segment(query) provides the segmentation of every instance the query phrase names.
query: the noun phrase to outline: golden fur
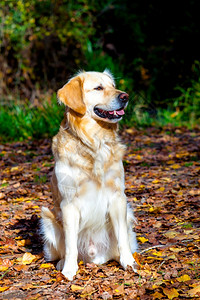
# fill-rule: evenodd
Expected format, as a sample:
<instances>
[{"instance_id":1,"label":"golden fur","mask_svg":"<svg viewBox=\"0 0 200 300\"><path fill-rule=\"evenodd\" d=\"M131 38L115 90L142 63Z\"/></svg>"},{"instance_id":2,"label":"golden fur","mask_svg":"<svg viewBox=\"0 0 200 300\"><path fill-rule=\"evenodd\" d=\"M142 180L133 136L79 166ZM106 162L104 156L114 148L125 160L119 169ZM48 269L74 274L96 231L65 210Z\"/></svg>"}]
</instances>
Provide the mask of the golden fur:
<instances>
[{"instance_id":1,"label":"golden fur","mask_svg":"<svg viewBox=\"0 0 200 300\"><path fill-rule=\"evenodd\" d=\"M55 159L55 166L51 183L54 202L54 208L52 212L46 208L42 208L42 218L41 227L45 242L44 249L46 260L59 260L57 267L71 281L78 268L77 259L100 264L112 259L118 260L125 269L129 264L134 270L135 264L131 251L136 251L136 238L132 228L134 217L131 209L127 204L124 192L124 172L122 163L125 147L120 143L117 133L117 123L123 114L128 100L128 95L116 89L113 77L107 70L103 73L95 72L82 72L73 78L58 91L58 99L66 105L66 112L58 133L53 139L52 149Z\"/></svg>"}]
</instances>

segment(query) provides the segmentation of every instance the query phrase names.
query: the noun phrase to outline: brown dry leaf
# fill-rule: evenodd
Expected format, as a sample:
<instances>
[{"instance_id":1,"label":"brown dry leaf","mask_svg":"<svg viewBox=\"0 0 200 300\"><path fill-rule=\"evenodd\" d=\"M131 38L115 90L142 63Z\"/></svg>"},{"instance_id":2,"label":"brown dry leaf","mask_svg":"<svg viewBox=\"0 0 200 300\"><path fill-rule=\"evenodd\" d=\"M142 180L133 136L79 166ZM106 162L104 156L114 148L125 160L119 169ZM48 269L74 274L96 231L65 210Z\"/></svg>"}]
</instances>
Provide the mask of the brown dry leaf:
<instances>
[{"instance_id":1,"label":"brown dry leaf","mask_svg":"<svg viewBox=\"0 0 200 300\"><path fill-rule=\"evenodd\" d=\"M13 267L15 270L20 272L22 270L28 270L29 268L29 266L28 265L24 265L20 264L22 265L14 265L14 267Z\"/></svg>"},{"instance_id":2,"label":"brown dry leaf","mask_svg":"<svg viewBox=\"0 0 200 300\"><path fill-rule=\"evenodd\" d=\"M91 295L95 292L95 288L93 286L89 285L87 285L83 290L81 294L82 299L83 298Z\"/></svg>"},{"instance_id":3,"label":"brown dry leaf","mask_svg":"<svg viewBox=\"0 0 200 300\"><path fill-rule=\"evenodd\" d=\"M188 291L188 295L191 297L193 297L198 294L200 295L200 285L198 285L192 289Z\"/></svg>"},{"instance_id":4,"label":"brown dry leaf","mask_svg":"<svg viewBox=\"0 0 200 300\"><path fill-rule=\"evenodd\" d=\"M179 295L178 291L174 288L171 289L163 288L163 291L164 293L170 300L174 298L179 296Z\"/></svg>"},{"instance_id":5,"label":"brown dry leaf","mask_svg":"<svg viewBox=\"0 0 200 300\"><path fill-rule=\"evenodd\" d=\"M32 288L34 288L36 287L29 283L26 284L21 287L22 290L28 290Z\"/></svg>"},{"instance_id":6,"label":"brown dry leaf","mask_svg":"<svg viewBox=\"0 0 200 300\"><path fill-rule=\"evenodd\" d=\"M176 231L172 231L171 230L167 231L165 234L164 232L164 236L171 239L175 238L178 234Z\"/></svg>"},{"instance_id":7,"label":"brown dry leaf","mask_svg":"<svg viewBox=\"0 0 200 300\"><path fill-rule=\"evenodd\" d=\"M124 284L119 285L116 289L115 287L114 294L117 295L124 295Z\"/></svg>"},{"instance_id":8,"label":"brown dry leaf","mask_svg":"<svg viewBox=\"0 0 200 300\"><path fill-rule=\"evenodd\" d=\"M12 261L8 259L4 259L0 261L0 271L4 272L4 271L8 270L9 267L13 265L13 261Z\"/></svg>"}]
</instances>

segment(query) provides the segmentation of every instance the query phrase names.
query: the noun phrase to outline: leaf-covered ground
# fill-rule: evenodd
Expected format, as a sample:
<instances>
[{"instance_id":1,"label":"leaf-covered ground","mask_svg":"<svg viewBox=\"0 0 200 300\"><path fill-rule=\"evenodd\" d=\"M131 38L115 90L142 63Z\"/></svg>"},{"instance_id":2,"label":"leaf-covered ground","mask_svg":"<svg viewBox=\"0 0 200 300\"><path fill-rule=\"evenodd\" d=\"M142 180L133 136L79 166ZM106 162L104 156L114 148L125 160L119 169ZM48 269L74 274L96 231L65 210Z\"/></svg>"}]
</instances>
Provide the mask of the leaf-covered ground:
<instances>
[{"instance_id":1,"label":"leaf-covered ground","mask_svg":"<svg viewBox=\"0 0 200 300\"><path fill-rule=\"evenodd\" d=\"M199 209L200 195L200 133L199 129L190 131L184 128L173 129L169 127L161 130L153 128L139 131L132 129L124 130L121 134L123 142L127 144L127 151L124 160L124 164L126 171L126 194L134 209L138 222L135 229L137 234L139 250L138 254L134 255L139 264L139 270L137 274L130 270L124 271L119 264L113 261L101 266L80 263L78 272L73 282L68 282L60 272L56 271L54 263L45 262L42 253L42 245L38 230L41 206L52 206L49 181L53 167L53 159L50 146L51 140L22 142L4 145L0 146L1 154L1 183L0 196L1 206L0 213L1 217L0 256L0 299L148 299L200 299L200 254L200 213Z\"/></svg>"}]
</instances>

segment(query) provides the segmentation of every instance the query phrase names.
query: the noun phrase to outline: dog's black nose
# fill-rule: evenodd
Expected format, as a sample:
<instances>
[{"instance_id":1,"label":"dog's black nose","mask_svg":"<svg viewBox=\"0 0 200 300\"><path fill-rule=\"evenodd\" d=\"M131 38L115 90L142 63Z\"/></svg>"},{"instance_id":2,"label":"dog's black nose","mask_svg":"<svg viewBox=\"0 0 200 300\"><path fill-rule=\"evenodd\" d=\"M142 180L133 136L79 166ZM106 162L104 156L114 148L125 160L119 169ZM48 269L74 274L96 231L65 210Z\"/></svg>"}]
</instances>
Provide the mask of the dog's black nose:
<instances>
[{"instance_id":1,"label":"dog's black nose","mask_svg":"<svg viewBox=\"0 0 200 300\"><path fill-rule=\"evenodd\" d=\"M121 93L121 95L120 93L118 97L121 102L127 102L129 98L129 95L126 93Z\"/></svg>"}]
</instances>

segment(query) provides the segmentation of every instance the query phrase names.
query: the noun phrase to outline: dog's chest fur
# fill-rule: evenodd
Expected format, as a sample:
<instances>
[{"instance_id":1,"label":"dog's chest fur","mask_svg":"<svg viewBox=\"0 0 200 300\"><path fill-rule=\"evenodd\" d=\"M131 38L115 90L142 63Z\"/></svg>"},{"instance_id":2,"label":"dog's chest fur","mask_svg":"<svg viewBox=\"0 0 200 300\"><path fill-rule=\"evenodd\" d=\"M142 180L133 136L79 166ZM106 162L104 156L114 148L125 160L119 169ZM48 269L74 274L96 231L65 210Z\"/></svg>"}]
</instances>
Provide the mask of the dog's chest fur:
<instances>
[{"instance_id":1,"label":"dog's chest fur","mask_svg":"<svg viewBox=\"0 0 200 300\"><path fill-rule=\"evenodd\" d=\"M56 161L62 161L66 164L72 169L75 177L80 177L75 179L80 183L84 180L82 178L94 181L101 185L104 184L108 173L114 172L120 176L120 172L122 171L122 165L121 167L122 158L124 154L125 148L119 141L117 137L109 140L103 140L96 138L93 147L89 146L76 137L72 137L70 132L66 131L65 130L65 134L59 135L55 136L53 140L53 144L52 148ZM78 172L80 174L75 174Z\"/></svg>"}]
</instances>

